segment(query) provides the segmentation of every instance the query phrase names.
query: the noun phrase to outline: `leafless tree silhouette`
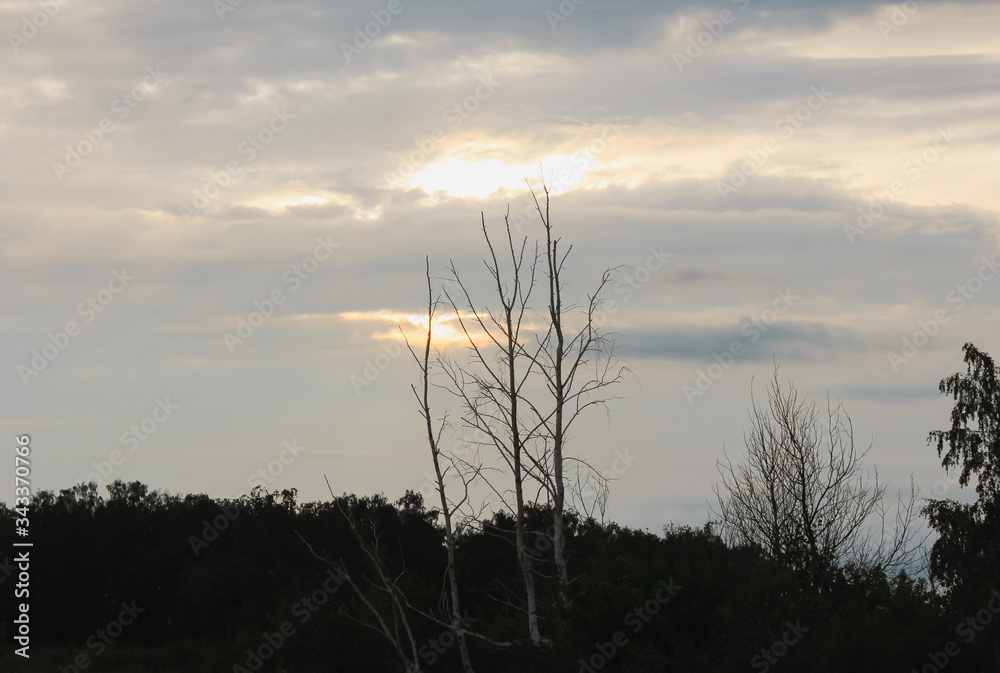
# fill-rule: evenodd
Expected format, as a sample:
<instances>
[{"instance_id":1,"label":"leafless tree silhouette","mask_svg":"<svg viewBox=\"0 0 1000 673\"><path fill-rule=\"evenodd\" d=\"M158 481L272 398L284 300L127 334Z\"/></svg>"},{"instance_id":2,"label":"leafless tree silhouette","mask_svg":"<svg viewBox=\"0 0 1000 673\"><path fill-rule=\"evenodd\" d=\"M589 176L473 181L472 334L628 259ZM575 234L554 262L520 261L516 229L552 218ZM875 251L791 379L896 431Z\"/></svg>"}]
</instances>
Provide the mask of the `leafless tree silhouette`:
<instances>
[{"instance_id":1,"label":"leafless tree silhouette","mask_svg":"<svg viewBox=\"0 0 1000 673\"><path fill-rule=\"evenodd\" d=\"M894 508L886 500L887 483L880 480L876 469L871 475L862 466L871 446L861 450L856 447L852 422L840 403L834 406L828 398L825 410L801 395L790 382L783 389L776 366L768 391L768 405L760 407L751 395L750 427L743 432L748 455L735 466L728 456L717 464L720 480L713 485L724 537L732 544L754 546L770 557L804 572L813 584L823 589L833 568L847 565L889 573L910 566L918 555L923 542L915 529L917 490L912 479L909 498L898 494Z\"/></svg>"},{"instance_id":2,"label":"leafless tree silhouette","mask_svg":"<svg viewBox=\"0 0 1000 673\"><path fill-rule=\"evenodd\" d=\"M431 455L444 525L445 539L447 551L447 573L450 591L451 628L458 642L464 673L474 673L468 650L461 610L459 585L456 570L456 545L452 511L462 508L469 499L469 481L462 479L463 491L460 501L453 504L447 496L445 481L449 466L442 466L443 460L440 445L441 434L447 422L447 418L443 418L436 431L430 405L431 352L434 315L438 303L434 297L429 264L429 259L425 259L428 298L426 343L421 358L414 350L411 344L406 340L409 351L420 368L421 376L421 388L411 387L420 407L420 412L426 423L427 439Z\"/></svg>"},{"instance_id":3,"label":"leafless tree silhouette","mask_svg":"<svg viewBox=\"0 0 1000 673\"><path fill-rule=\"evenodd\" d=\"M466 474L485 484L512 513L515 524L515 546L525 589L525 604L531 641L541 643L536 590L524 511L531 490L552 509L551 546L561 598L569 581L565 548L567 482L584 496L582 485L590 482L596 509L604 510L608 488L599 472L566 450L568 434L575 421L590 407L605 405L611 398L604 390L620 381L625 369L618 366L611 339L599 330L596 317L612 272L605 270L595 290L581 306L564 301L566 260L573 247L563 249L550 221L550 192L543 182L544 203L532 192L545 236L530 250L528 238L514 239L509 210L505 217L505 241L501 248L494 244L481 214L481 229L489 252L485 262L496 304L494 308L479 306L453 261L444 292L468 345L469 363L459 365L454 359L440 358L439 363L448 380L447 388L461 403L461 425L485 436L487 447L494 449L512 483L508 487L495 471L466 463ZM542 276L547 291L542 309L535 309L530 302Z\"/></svg>"}]
</instances>

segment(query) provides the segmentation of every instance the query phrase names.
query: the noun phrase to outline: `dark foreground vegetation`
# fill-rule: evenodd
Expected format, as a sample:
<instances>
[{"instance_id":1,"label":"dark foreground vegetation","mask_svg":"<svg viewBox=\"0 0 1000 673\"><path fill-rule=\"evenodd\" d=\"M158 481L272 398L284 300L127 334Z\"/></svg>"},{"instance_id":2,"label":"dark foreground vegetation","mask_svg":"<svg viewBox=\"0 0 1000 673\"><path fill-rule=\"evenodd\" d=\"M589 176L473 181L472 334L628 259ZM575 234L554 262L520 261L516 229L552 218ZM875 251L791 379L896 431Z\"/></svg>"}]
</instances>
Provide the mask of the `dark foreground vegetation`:
<instances>
[{"instance_id":1,"label":"dark foreground vegetation","mask_svg":"<svg viewBox=\"0 0 1000 673\"><path fill-rule=\"evenodd\" d=\"M48 670L68 670L81 654L91 670L232 671L235 665L262 671L400 671L402 666L379 634L354 620L371 621L359 597L385 604L370 561L356 542L336 502L296 504L294 492L257 492L234 501L161 495L138 483L115 482L104 500L90 487L35 495L32 524L45 541L36 545L32 570L35 657L52 656ZM663 535L574 520L570 528L571 593L564 608L540 580L544 627L552 642L539 647L526 642L516 588L519 581L512 543L513 525L509 518L496 516L482 532L461 537L458 571L466 588L467 629L509 646L497 646L471 637L470 654L478 671L652 671L907 671L929 664L928 654L947 658L949 671L996 671L1000 616L996 566L991 576L956 577L961 583L946 597L932 593L924 581L841 570L827 589L816 592L797 575L750 549L729 549L710 529L666 528ZM379 550L388 568L399 576L400 589L418 610L440 617L445 565L442 532L417 496L410 494L393 504L380 497L339 499L363 529L379 531ZM420 647L418 656L425 671L462 670L449 629L412 611L408 622ZM297 532L318 552L343 562L362 594L335 580L327 565L312 555ZM550 516L533 509L532 530L544 531ZM120 629L110 625L121 618L124 605L139 613ZM8 656L2 670L29 670ZM538 576L552 573L539 552ZM3 531L13 530L9 511L4 511ZM10 643L10 610L8 606L4 641Z\"/></svg>"},{"instance_id":2,"label":"dark foreground vegetation","mask_svg":"<svg viewBox=\"0 0 1000 673\"><path fill-rule=\"evenodd\" d=\"M930 500L922 511L939 536L933 546L927 579L831 559L818 575L816 558L800 564L800 554L770 553L760 545L727 544L713 529L666 526L660 535L566 515L568 586L560 582L551 554L551 510L526 506L525 521L543 641L527 638L513 517L501 513L455 532L455 568L463 611L460 625L449 618L448 553L440 516L411 491L393 504L382 497L341 496L326 502L297 503L295 491L255 491L236 500L161 494L138 482L111 484L104 499L93 484L33 495L31 516L35 542L31 567L32 660L15 660L7 647L0 671L289 671L404 671L459 671L473 665L480 672L828 671L975 672L1000 670L1000 465L997 436L997 368L988 355L966 345L967 372L942 380L942 391L956 399L951 430L930 433L947 467L960 474L962 486L976 481L977 501ZM13 542L14 513L4 505L0 510L5 549ZM0 623L5 643L11 642L14 607L8 601ZM462 664L455 632L464 634L468 651ZM5 561L4 594L17 581Z\"/></svg>"}]
</instances>

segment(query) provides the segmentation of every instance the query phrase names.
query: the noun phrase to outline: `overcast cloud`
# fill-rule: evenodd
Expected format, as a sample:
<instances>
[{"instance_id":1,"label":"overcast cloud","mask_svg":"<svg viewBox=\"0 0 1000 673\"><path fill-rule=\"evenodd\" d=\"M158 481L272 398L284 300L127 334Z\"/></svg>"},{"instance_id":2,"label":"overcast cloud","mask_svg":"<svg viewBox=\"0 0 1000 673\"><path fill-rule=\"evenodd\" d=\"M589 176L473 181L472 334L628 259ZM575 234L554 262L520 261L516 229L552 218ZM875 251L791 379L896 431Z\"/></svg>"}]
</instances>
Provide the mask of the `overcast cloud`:
<instances>
[{"instance_id":1,"label":"overcast cloud","mask_svg":"<svg viewBox=\"0 0 1000 673\"><path fill-rule=\"evenodd\" d=\"M359 395L350 379L394 342L395 322L422 313L424 255L440 276L451 259L471 278L481 269L480 211L496 227L506 211L531 215L523 180L537 178L539 162L554 191L553 221L572 245L570 289L582 297L606 267L616 267L610 328L634 377L620 392L625 398L575 430L574 446L598 467L626 448L639 459L612 488L610 517L634 526L705 522L716 457L739 449L753 377L759 387L776 362L803 392L841 399L893 486L904 486L910 470L925 489L943 475L926 433L946 425L950 404L936 392L939 379L961 369L961 345L968 340L998 357L997 160L1000 156L1000 4L957 2L667 2L272 2L261 0L90 2L0 3L0 54L0 308L3 368L1 427L8 435L32 434L34 488L61 489L85 478L115 449L126 457L113 476L175 491L232 496L248 491L247 478L294 439L307 449L270 487L299 489L302 499L322 498L326 473L335 489L395 496L420 487L429 464L409 386L418 372L408 357L396 357ZM223 338L276 290L284 299L242 344ZM737 342L742 351L699 396L684 392ZM888 357L921 330L934 332L905 364ZM654 249L670 256L655 270L639 272ZM135 447L131 427L156 425Z\"/></svg>"}]
</instances>

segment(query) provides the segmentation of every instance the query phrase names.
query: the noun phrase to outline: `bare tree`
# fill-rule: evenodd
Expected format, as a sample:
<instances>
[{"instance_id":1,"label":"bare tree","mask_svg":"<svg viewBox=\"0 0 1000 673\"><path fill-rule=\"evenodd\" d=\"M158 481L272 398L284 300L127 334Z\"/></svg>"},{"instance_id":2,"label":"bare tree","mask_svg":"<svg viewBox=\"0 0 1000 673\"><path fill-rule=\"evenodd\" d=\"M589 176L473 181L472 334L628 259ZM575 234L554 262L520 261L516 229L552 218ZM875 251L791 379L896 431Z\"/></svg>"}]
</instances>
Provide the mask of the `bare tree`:
<instances>
[{"instance_id":1,"label":"bare tree","mask_svg":"<svg viewBox=\"0 0 1000 673\"><path fill-rule=\"evenodd\" d=\"M911 477L911 492L908 499L898 494L895 507L890 507L885 498L887 484L865 470L863 464L871 445L860 451L855 444L853 426L842 405L827 401L826 410L802 396L790 382L783 390L776 366L765 406L759 406L752 396L749 429L743 432L748 456L736 466L728 457L717 463L720 481L712 485L717 498L723 535L730 543L756 547L766 555L805 573L814 586L825 587L832 569L850 564L859 568L889 572L905 568L913 562L924 540L917 541L915 528L917 491Z\"/></svg>"},{"instance_id":2,"label":"bare tree","mask_svg":"<svg viewBox=\"0 0 1000 673\"><path fill-rule=\"evenodd\" d=\"M386 532L385 520L379 521L378 516L356 517L355 512L365 501L354 496L335 497L328 480L325 480L334 504L347 523L353 537L367 563L368 571L361 570L357 580L342 559L336 560L327 555L318 553L310 543L297 530L296 533L313 555L334 570L338 579L349 587L358 603L361 616L352 613L345 604L338 606L338 612L346 618L378 633L385 639L408 673L420 673L420 649L409 621L409 612L414 613L437 625L450 629L459 641L464 673L474 673L468 653L467 635L496 648L510 648L514 643L507 641L498 641L466 629L463 621L454 619L460 608L457 579L454 574L454 536L450 535L448 562L449 585L452 590L448 621L444 621L431 610L412 604L403 589L406 573L405 560L399 572L395 573L390 569L382 539ZM440 483L442 490L446 471L441 471ZM446 500L447 511L453 511L453 506Z\"/></svg>"},{"instance_id":3,"label":"bare tree","mask_svg":"<svg viewBox=\"0 0 1000 673\"><path fill-rule=\"evenodd\" d=\"M314 556L331 567L340 579L345 581L372 620L359 619L342 607L338 611L345 617L380 634L387 642L408 673L419 673L421 669L417 642L410 626L406 608L412 608L399 585L402 574L395 575L387 568L380 550L380 533L373 523L371 541L365 539L355 518L353 510L358 501L352 496L348 499L347 508L334 494L328 480L325 480L333 501L347 522L353 536L374 572L376 580L365 577L367 585L383 596L383 601L371 600L364 589L355 580L342 560L334 560L315 551L312 546L300 533L296 533Z\"/></svg>"},{"instance_id":4,"label":"bare tree","mask_svg":"<svg viewBox=\"0 0 1000 673\"><path fill-rule=\"evenodd\" d=\"M550 406L528 402L545 432L545 437L551 448L551 461L545 474L551 495L553 515L553 555L560 583L560 593L563 598L569 581L565 551L566 475L568 461L575 460L586 469L591 467L566 453L566 442L570 428L585 410L592 406L604 406L611 398L603 396L603 389L620 382L626 369L616 366L613 341L595 326L595 316L603 300L602 293L611 279L611 269L605 270L595 290L581 307L563 304L564 283L563 274L572 246L560 250L561 238L555 237L550 214L550 191L543 181L544 207L535 192L531 191L545 234L544 255L548 285L548 330L538 341L539 348L530 356L536 369L544 378L550 397ZM566 321L581 312L582 325L574 330ZM605 482L601 482L604 491L597 495L602 512L607 495ZM581 481L577 471L576 485Z\"/></svg>"},{"instance_id":5,"label":"bare tree","mask_svg":"<svg viewBox=\"0 0 1000 673\"><path fill-rule=\"evenodd\" d=\"M611 280L611 270L604 270L595 292L578 305L564 300L564 271L572 246L563 247L550 222L550 192L543 182L544 202L531 190L544 234L531 255L527 237L515 240L508 211L505 217L506 242L501 249L494 245L481 214L481 226L489 255L484 261L498 307L484 309L473 300L468 286L453 263L448 267L453 287L444 290L471 351L467 366L442 360L442 366L462 407L462 424L487 436L513 482L509 488L482 466L467 466L476 479L482 481L512 513L515 524L515 545L524 585L530 637L536 644L542 640L538 625L538 604L524 512L533 488L535 502L546 502L552 510L551 543L560 599L565 599L569 578L565 551L567 494L583 503L584 486L588 484L595 501L588 511L604 511L608 484L594 468L566 450L568 434L581 414L592 406L605 405L609 399L603 389L620 381L625 368L617 368L612 342L597 326L603 292ZM547 291L539 309L531 305L533 292L544 277Z\"/></svg>"},{"instance_id":6,"label":"bare tree","mask_svg":"<svg viewBox=\"0 0 1000 673\"><path fill-rule=\"evenodd\" d=\"M440 447L440 438L447 421L443 419L436 433L430 407L430 357L434 316L437 303L434 298L429 265L429 259L425 259L428 299L427 329L426 342L422 357L420 358L406 339L407 346L418 365L421 373L421 387L419 391L416 386L411 387L420 405L420 412L426 423L427 440L430 449L443 520L447 553L447 573L451 596L451 628L457 640L465 673L474 673L469 655L461 612L459 585L456 572L455 551L455 537L453 523L453 509L460 509L469 498L468 481L463 480L464 492L461 499L453 507L446 494L445 479L448 468L442 468L442 459Z\"/></svg>"},{"instance_id":7,"label":"bare tree","mask_svg":"<svg viewBox=\"0 0 1000 673\"><path fill-rule=\"evenodd\" d=\"M593 469L582 469L572 472L572 479L567 488L573 508L586 518L596 520L604 525L610 491L610 480Z\"/></svg>"},{"instance_id":8,"label":"bare tree","mask_svg":"<svg viewBox=\"0 0 1000 673\"><path fill-rule=\"evenodd\" d=\"M490 255L484 262L494 286L500 308L495 312L490 309L477 307L453 261L449 267L455 295L445 287L445 293L468 343L473 366L464 367L442 359L442 368L450 380L449 390L461 400L463 424L484 434L506 464L513 479L513 486L516 554L525 588L525 603L530 639L536 644L542 641L539 625L537 597L525 529L525 481L532 469L541 465L529 452L528 447L537 438L538 424L527 428L521 406L522 392L533 367L533 359L522 349L522 330L535 280L537 254L530 258L526 256L527 238L515 244L507 211L506 221L506 249L510 262L509 278L505 274L481 214L481 227ZM507 504L506 490L483 478L502 503ZM476 470L476 477L484 477L482 470Z\"/></svg>"}]
</instances>

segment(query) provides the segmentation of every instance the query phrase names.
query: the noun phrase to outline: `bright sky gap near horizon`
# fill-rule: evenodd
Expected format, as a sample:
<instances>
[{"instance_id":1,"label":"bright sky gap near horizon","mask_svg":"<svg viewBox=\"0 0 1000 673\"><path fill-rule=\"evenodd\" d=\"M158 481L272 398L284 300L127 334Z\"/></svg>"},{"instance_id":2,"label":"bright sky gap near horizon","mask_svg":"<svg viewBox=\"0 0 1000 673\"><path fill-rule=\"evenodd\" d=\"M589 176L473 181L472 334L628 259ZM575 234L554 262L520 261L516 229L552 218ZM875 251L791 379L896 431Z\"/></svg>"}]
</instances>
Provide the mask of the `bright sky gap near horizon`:
<instances>
[{"instance_id":1,"label":"bright sky gap near horizon","mask_svg":"<svg viewBox=\"0 0 1000 673\"><path fill-rule=\"evenodd\" d=\"M542 172L553 187L552 216L557 231L574 247L568 274L571 292L586 292L605 267L620 267L606 323L637 378L616 391L624 397L574 430L572 447L602 471L631 456L610 492L609 519L637 527L705 523L717 457L741 453L753 377L760 395L775 361L801 391L842 401L881 476L905 490L910 471L927 493L944 474L926 434L947 427L951 403L936 391L940 379L963 369L961 345L970 341L997 358L999 193L995 171L1000 152L1000 3L743 0L700 4L625 2L458 3L396 0L355 3L213 0L132 3L18 0L0 4L0 149L0 244L3 432L32 435L34 487L59 490L86 478L116 450L122 458L111 476L173 491L237 497L260 468L294 454L268 488L298 488L301 500L326 498L325 473L336 491L398 496L425 483L429 456L409 386L419 375L408 355L393 357L396 325L418 331L425 306L424 255L439 276L451 258L467 277L482 280L480 213L497 229L507 209L523 216L532 206L523 182ZM446 344L455 327L444 319L434 332ZM0 499L13 502L13 486L5 482Z\"/></svg>"}]
</instances>

